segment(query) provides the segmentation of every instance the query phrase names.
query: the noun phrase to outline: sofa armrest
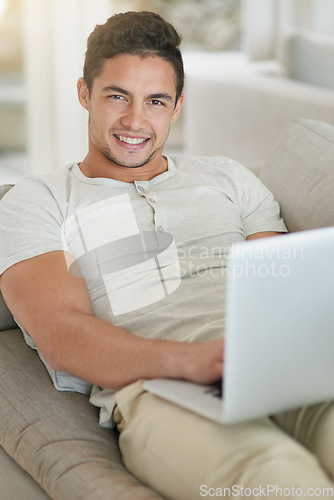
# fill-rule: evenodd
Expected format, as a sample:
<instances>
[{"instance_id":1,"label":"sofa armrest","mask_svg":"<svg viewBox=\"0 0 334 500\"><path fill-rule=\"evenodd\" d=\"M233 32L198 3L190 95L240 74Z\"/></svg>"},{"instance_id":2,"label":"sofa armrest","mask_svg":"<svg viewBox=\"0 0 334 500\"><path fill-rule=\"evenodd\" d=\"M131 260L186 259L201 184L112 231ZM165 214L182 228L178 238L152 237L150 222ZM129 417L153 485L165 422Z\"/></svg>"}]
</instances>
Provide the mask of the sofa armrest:
<instances>
[{"instance_id":1,"label":"sofa armrest","mask_svg":"<svg viewBox=\"0 0 334 500\"><path fill-rule=\"evenodd\" d=\"M32 478L7 454L1 446L0 449L0 472L1 494L2 500L21 499L46 500L50 500L50 498Z\"/></svg>"},{"instance_id":2,"label":"sofa armrest","mask_svg":"<svg viewBox=\"0 0 334 500\"><path fill-rule=\"evenodd\" d=\"M262 165L279 137L290 122L296 118L309 118L334 123L334 91L301 83L274 75L252 74L228 74L208 77L190 75L187 82L184 112L185 134L185 150L188 155L224 155L239 161L247 166Z\"/></svg>"},{"instance_id":3,"label":"sofa armrest","mask_svg":"<svg viewBox=\"0 0 334 500\"><path fill-rule=\"evenodd\" d=\"M145 487L141 483L128 473L122 463L117 441L118 437L115 431L100 427L98 423L98 410L90 404L87 397L81 394L66 392L61 393L55 390L44 366L40 361L37 353L26 345L19 330L14 330L9 334L5 332L0 333L0 446L25 470L30 474L53 499L90 500L120 499L157 500L161 498L157 493Z\"/></svg>"}]
</instances>

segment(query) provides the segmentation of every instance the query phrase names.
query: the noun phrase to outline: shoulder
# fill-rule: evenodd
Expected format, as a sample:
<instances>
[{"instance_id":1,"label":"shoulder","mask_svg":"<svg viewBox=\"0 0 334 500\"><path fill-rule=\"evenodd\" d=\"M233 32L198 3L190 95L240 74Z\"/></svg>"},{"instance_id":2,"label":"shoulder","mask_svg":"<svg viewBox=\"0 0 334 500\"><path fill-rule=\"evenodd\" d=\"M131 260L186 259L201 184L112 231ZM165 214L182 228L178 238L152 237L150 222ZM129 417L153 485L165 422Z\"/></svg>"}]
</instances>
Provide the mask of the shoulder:
<instances>
[{"instance_id":1,"label":"shoulder","mask_svg":"<svg viewBox=\"0 0 334 500\"><path fill-rule=\"evenodd\" d=\"M247 173L248 172L253 175L249 170L238 162L228 157L222 156L192 156L170 155L170 157L173 161L177 169L201 169L205 168L205 171L211 171L224 173L229 172L234 173L243 172Z\"/></svg>"},{"instance_id":2,"label":"shoulder","mask_svg":"<svg viewBox=\"0 0 334 500\"><path fill-rule=\"evenodd\" d=\"M246 182L258 184L262 184L253 172L238 162L228 157L222 156L191 156L171 155L170 157L174 163L176 171L180 174L184 174L192 176L196 175L207 180L211 178L215 179L216 181L220 179L233 185L235 185Z\"/></svg>"},{"instance_id":3,"label":"shoulder","mask_svg":"<svg viewBox=\"0 0 334 500\"><path fill-rule=\"evenodd\" d=\"M52 174L46 175L33 175L33 174L24 176L14 185L9 189L7 191L4 195L1 201L2 204L6 204L12 201L19 204L32 202L30 203L41 205L47 200L53 200L55 191L66 190L67 180L71 166L67 166Z\"/></svg>"}]
</instances>

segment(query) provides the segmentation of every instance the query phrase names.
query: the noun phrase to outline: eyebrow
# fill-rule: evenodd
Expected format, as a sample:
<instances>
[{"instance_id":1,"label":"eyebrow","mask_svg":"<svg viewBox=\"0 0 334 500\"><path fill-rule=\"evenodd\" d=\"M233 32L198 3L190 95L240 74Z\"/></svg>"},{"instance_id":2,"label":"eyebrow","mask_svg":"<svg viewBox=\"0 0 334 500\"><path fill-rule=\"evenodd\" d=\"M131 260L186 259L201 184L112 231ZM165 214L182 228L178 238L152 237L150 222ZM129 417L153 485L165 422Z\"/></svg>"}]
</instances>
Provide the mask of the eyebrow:
<instances>
[{"instance_id":1,"label":"eyebrow","mask_svg":"<svg viewBox=\"0 0 334 500\"><path fill-rule=\"evenodd\" d=\"M126 95L130 95L130 93L124 89L120 87L114 86L109 86L105 87L101 90L105 93L111 92L115 92Z\"/></svg>"},{"instance_id":2,"label":"eyebrow","mask_svg":"<svg viewBox=\"0 0 334 500\"><path fill-rule=\"evenodd\" d=\"M132 94L128 91L120 87L116 86L107 86L102 89L102 93L114 92L122 94L127 96L131 96ZM163 99L167 101L173 101L173 97L169 94L167 93L157 93L146 96L149 99Z\"/></svg>"}]
</instances>

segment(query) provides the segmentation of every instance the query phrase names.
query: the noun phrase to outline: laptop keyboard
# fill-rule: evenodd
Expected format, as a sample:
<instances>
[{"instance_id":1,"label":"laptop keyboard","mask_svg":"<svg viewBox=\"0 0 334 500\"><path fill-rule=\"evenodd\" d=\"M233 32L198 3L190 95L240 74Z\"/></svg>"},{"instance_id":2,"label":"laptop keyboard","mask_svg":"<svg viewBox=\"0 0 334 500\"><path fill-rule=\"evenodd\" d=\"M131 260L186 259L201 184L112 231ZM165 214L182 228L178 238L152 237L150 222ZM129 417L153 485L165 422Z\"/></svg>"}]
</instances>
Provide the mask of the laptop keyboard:
<instances>
[{"instance_id":1,"label":"laptop keyboard","mask_svg":"<svg viewBox=\"0 0 334 500\"><path fill-rule=\"evenodd\" d=\"M223 397L223 386L222 381L219 381L209 386L205 392L206 394L210 394L211 396L216 397L222 399Z\"/></svg>"}]
</instances>

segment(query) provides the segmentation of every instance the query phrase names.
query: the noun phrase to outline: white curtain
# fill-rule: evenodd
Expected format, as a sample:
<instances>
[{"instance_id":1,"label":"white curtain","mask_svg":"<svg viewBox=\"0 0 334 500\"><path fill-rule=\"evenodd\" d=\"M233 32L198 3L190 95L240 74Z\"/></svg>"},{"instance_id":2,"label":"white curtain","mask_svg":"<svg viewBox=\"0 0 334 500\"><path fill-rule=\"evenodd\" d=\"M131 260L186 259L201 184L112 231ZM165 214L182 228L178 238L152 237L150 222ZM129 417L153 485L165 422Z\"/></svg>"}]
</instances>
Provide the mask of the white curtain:
<instances>
[{"instance_id":1,"label":"white curtain","mask_svg":"<svg viewBox=\"0 0 334 500\"><path fill-rule=\"evenodd\" d=\"M77 100L76 91L76 81L81 76L87 37L96 24L103 22L111 15L111 0L24 0L25 81L27 89L27 114L28 148L30 171L38 173L49 173L68 163L82 160L87 152L87 117Z\"/></svg>"},{"instance_id":2,"label":"white curtain","mask_svg":"<svg viewBox=\"0 0 334 500\"><path fill-rule=\"evenodd\" d=\"M276 0L243 0L243 18L242 22L243 44L242 48L250 60L258 60L271 59L273 55L276 41Z\"/></svg>"}]
</instances>

